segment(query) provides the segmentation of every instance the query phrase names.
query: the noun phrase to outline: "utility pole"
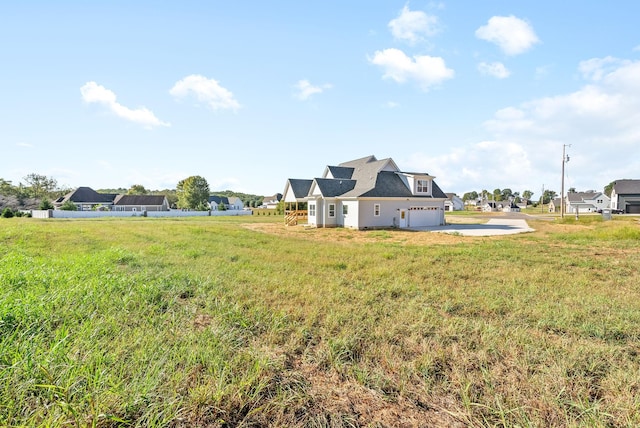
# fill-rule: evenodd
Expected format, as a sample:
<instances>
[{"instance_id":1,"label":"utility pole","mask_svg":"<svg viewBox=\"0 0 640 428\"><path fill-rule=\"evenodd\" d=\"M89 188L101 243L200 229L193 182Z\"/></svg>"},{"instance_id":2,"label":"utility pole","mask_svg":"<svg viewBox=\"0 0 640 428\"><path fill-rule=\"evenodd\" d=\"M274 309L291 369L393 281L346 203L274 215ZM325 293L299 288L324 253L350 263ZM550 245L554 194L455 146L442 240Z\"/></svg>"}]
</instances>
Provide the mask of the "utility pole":
<instances>
[{"instance_id":1,"label":"utility pole","mask_svg":"<svg viewBox=\"0 0 640 428\"><path fill-rule=\"evenodd\" d=\"M571 144L563 144L562 168L561 193L561 218L565 217L564 216L565 210L564 189L565 169L565 163L569 162L569 157L566 153L566 147L571 147Z\"/></svg>"}]
</instances>

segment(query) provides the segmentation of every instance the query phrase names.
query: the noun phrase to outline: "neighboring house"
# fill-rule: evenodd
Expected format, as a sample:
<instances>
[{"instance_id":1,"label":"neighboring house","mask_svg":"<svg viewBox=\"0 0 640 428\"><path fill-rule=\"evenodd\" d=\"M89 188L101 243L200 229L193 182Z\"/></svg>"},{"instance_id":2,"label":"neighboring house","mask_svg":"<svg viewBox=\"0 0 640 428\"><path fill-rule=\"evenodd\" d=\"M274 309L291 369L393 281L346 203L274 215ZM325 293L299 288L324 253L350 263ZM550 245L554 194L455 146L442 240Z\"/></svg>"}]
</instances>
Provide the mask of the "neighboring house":
<instances>
[{"instance_id":1,"label":"neighboring house","mask_svg":"<svg viewBox=\"0 0 640 428\"><path fill-rule=\"evenodd\" d=\"M504 212L519 212L522 210L521 209L515 202L511 201L503 201L499 204L501 204L501 210Z\"/></svg>"},{"instance_id":2,"label":"neighboring house","mask_svg":"<svg viewBox=\"0 0 640 428\"><path fill-rule=\"evenodd\" d=\"M463 200L454 193L446 193L447 199L445 202L445 211L460 211L464 209L464 204Z\"/></svg>"},{"instance_id":3,"label":"neighboring house","mask_svg":"<svg viewBox=\"0 0 640 428\"><path fill-rule=\"evenodd\" d=\"M625 213L629 213L640 214L640 180L632 179L621 179L614 182L611 194L611 209L621 211Z\"/></svg>"},{"instance_id":4,"label":"neighboring house","mask_svg":"<svg viewBox=\"0 0 640 428\"><path fill-rule=\"evenodd\" d=\"M138 211L142 212L147 211L169 211L169 204L166 196L162 195L117 195L114 200L112 210L117 211Z\"/></svg>"},{"instance_id":5,"label":"neighboring house","mask_svg":"<svg viewBox=\"0 0 640 428\"><path fill-rule=\"evenodd\" d=\"M548 212L551 213L559 212L561 208L561 199L559 198L555 198L549 202L548 207Z\"/></svg>"},{"instance_id":6,"label":"neighboring house","mask_svg":"<svg viewBox=\"0 0 640 428\"><path fill-rule=\"evenodd\" d=\"M53 202L55 209L59 209L65 202L70 201L74 203L79 211L92 211L96 210L107 211L169 211L169 204L165 195L129 195L107 194L99 193L88 187L80 187L64 196L59 198Z\"/></svg>"},{"instance_id":7,"label":"neighboring house","mask_svg":"<svg viewBox=\"0 0 640 428\"><path fill-rule=\"evenodd\" d=\"M233 210L242 210L244 207L244 203L239 197L231 196L227 198L228 200L228 209Z\"/></svg>"},{"instance_id":8,"label":"neighboring house","mask_svg":"<svg viewBox=\"0 0 640 428\"><path fill-rule=\"evenodd\" d=\"M283 197L283 195L279 193L274 194L276 195L262 197L264 198L263 199L262 208L271 209L276 209L278 204Z\"/></svg>"},{"instance_id":9,"label":"neighboring house","mask_svg":"<svg viewBox=\"0 0 640 428\"><path fill-rule=\"evenodd\" d=\"M220 204L224 205L224 210L241 210L245 207L241 199L237 197L214 196L210 196L208 202L211 210L214 211L220 210L221 205Z\"/></svg>"},{"instance_id":10,"label":"neighboring house","mask_svg":"<svg viewBox=\"0 0 640 428\"><path fill-rule=\"evenodd\" d=\"M498 204L493 200L486 200L482 203L481 207L483 212L493 212L498 211Z\"/></svg>"},{"instance_id":11,"label":"neighboring house","mask_svg":"<svg viewBox=\"0 0 640 428\"><path fill-rule=\"evenodd\" d=\"M213 211L217 211L221 209L221 203L225 210L228 210L230 206L229 198L228 197L220 196L210 196L208 201L210 208Z\"/></svg>"},{"instance_id":12,"label":"neighboring house","mask_svg":"<svg viewBox=\"0 0 640 428\"><path fill-rule=\"evenodd\" d=\"M318 227L346 227L360 229L398 227L402 228L444 225L444 203L447 197L428 173L402 172L391 158L378 160L373 155L332 166L327 166L321 177L310 180L289 179L285 186L284 199L286 203L307 202L308 224ZM302 191L308 187L307 194L301 197Z\"/></svg>"},{"instance_id":13,"label":"neighboring house","mask_svg":"<svg viewBox=\"0 0 640 428\"><path fill-rule=\"evenodd\" d=\"M55 209L59 209L61 205L69 201L73 202L76 206L78 211L91 211L97 209L104 209L111 210L116 194L109 194L99 193L88 187L78 187L78 188L59 198L53 202Z\"/></svg>"},{"instance_id":14,"label":"neighboring house","mask_svg":"<svg viewBox=\"0 0 640 428\"><path fill-rule=\"evenodd\" d=\"M567 194L565 202L565 213L580 213L597 212L610 207L610 198L602 192L590 191L585 192L571 192Z\"/></svg>"}]
</instances>

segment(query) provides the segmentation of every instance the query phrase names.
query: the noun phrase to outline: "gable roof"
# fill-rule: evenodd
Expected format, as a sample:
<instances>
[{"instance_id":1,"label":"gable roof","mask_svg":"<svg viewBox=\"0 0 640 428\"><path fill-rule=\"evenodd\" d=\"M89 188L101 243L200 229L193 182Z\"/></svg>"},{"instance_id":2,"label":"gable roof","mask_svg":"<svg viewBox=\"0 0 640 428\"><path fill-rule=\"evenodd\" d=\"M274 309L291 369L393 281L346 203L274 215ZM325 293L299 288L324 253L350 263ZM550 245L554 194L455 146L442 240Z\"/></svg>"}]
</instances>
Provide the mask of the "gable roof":
<instances>
[{"instance_id":1,"label":"gable roof","mask_svg":"<svg viewBox=\"0 0 640 428\"><path fill-rule=\"evenodd\" d=\"M300 199L308 196L311 187L314 180L308 179L288 179L288 187L293 191L293 195L296 199ZM286 188L285 193L286 195Z\"/></svg>"},{"instance_id":2,"label":"gable roof","mask_svg":"<svg viewBox=\"0 0 640 428\"><path fill-rule=\"evenodd\" d=\"M163 195L117 195L114 201L114 205L123 206L162 206L167 198Z\"/></svg>"},{"instance_id":3,"label":"gable roof","mask_svg":"<svg viewBox=\"0 0 640 428\"><path fill-rule=\"evenodd\" d=\"M79 203L112 203L117 195L115 194L109 194L99 193L89 187L79 187L71 192L70 192L63 197L55 201L61 203L68 201Z\"/></svg>"},{"instance_id":4,"label":"gable roof","mask_svg":"<svg viewBox=\"0 0 640 428\"><path fill-rule=\"evenodd\" d=\"M354 171L354 167L336 166L328 166L327 169L330 174L332 178L341 179L351 179Z\"/></svg>"},{"instance_id":5,"label":"gable roof","mask_svg":"<svg viewBox=\"0 0 640 428\"><path fill-rule=\"evenodd\" d=\"M580 202L588 200L592 200L602 194L602 192L597 192L591 191L589 192L572 192L568 193L567 198L569 202Z\"/></svg>"},{"instance_id":6,"label":"gable roof","mask_svg":"<svg viewBox=\"0 0 640 428\"><path fill-rule=\"evenodd\" d=\"M389 158L379 160L372 155L341 163L337 166L327 166L322 178L316 178L312 180L304 180L288 179L285 191L292 189L296 199L319 193L324 197L343 197L347 198L366 197L400 197L423 198L447 198L446 194L431 179L432 187L431 195L414 194L407 181L409 176L430 176L425 173L411 173L401 172L393 160Z\"/></svg>"},{"instance_id":7,"label":"gable roof","mask_svg":"<svg viewBox=\"0 0 640 428\"><path fill-rule=\"evenodd\" d=\"M343 195L349 191L353 189L356 184L355 180L340 179L322 178L316 178L315 182L322 195L325 197L334 197Z\"/></svg>"},{"instance_id":8,"label":"gable roof","mask_svg":"<svg viewBox=\"0 0 640 428\"><path fill-rule=\"evenodd\" d=\"M221 196L209 196L208 202L210 203L213 202L217 204L224 203L222 204L229 205L229 201L227 197Z\"/></svg>"},{"instance_id":9,"label":"gable roof","mask_svg":"<svg viewBox=\"0 0 640 428\"><path fill-rule=\"evenodd\" d=\"M619 180L615 180L613 188L616 194L620 195L621 194L640 194L640 180L632 179L623 179Z\"/></svg>"}]
</instances>

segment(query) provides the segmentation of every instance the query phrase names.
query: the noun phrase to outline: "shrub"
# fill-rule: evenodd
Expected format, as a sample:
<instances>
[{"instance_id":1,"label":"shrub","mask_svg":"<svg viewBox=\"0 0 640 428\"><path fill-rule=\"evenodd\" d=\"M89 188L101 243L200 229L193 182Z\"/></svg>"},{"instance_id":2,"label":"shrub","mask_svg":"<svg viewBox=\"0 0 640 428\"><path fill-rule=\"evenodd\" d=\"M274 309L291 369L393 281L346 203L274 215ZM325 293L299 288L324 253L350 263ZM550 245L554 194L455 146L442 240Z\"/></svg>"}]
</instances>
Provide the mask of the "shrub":
<instances>
[{"instance_id":1,"label":"shrub","mask_svg":"<svg viewBox=\"0 0 640 428\"><path fill-rule=\"evenodd\" d=\"M39 206L39 209L42 210L49 210L54 209L54 207L52 203L48 200L44 199L45 200L42 200Z\"/></svg>"},{"instance_id":2,"label":"shrub","mask_svg":"<svg viewBox=\"0 0 640 428\"><path fill-rule=\"evenodd\" d=\"M2 214L0 214L0 217L5 218L10 218L14 217L14 213L12 209L8 207L6 207L2 212Z\"/></svg>"}]
</instances>

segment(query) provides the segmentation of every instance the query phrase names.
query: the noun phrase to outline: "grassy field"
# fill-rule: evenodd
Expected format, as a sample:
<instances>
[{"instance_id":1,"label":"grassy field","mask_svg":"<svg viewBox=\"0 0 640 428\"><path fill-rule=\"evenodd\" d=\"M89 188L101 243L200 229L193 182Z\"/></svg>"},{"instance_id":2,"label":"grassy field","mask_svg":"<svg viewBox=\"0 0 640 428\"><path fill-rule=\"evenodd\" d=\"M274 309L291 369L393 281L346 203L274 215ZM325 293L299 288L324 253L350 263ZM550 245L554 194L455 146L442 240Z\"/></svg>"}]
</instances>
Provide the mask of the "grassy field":
<instances>
[{"instance_id":1,"label":"grassy field","mask_svg":"<svg viewBox=\"0 0 640 428\"><path fill-rule=\"evenodd\" d=\"M323 427L360 426L575 426L616 427L640 425L640 226L635 218L618 217L605 223L597 216L551 221L530 221L535 233L507 237L479 238L389 230L361 232L344 229L285 228L280 217L255 216L234 218L57 220L0 219L0 426L213 426L300 426Z\"/></svg>"}]
</instances>

